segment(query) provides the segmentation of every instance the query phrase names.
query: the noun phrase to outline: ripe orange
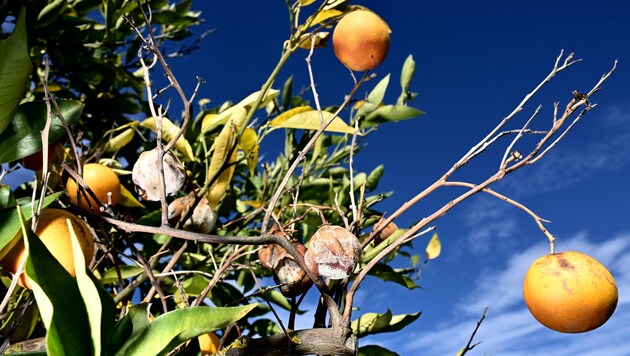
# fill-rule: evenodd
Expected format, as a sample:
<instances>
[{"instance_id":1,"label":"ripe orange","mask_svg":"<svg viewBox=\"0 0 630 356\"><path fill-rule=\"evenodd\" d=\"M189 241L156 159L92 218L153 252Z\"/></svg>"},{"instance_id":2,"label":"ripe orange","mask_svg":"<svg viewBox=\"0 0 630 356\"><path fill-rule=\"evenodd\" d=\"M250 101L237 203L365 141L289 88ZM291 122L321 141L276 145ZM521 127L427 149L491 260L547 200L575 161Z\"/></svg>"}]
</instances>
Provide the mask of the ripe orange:
<instances>
[{"instance_id":1,"label":"ripe orange","mask_svg":"<svg viewBox=\"0 0 630 356\"><path fill-rule=\"evenodd\" d=\"M568 251L544 256L537 259L530 267L526 274L523 287L523 293L526 305L533 316L542 324L556 331L567 333L579 333L588 331L598 328L608 320L615 310L618 299L618 292L616 284L611 274L602 264L592 257L579 252Z\"/></svg>"},{"instance_id":2,"label":"ripe orange","mask_svg":"<svg viewBox=\"0 0 630 356\"><path fill-rule=\"evenodd\" d=\"M87 264L91 261L94 250L94 242L93 237L85 223L76 216L64 210L60 209L48 208L50 209L43 209L39 218L36 233L46 247L55 258L72 276L76 276L73 258L70 233L65 219L70 219L73 229L76 234L78 239ZM22 237L21 229L18 233L20 240L8 253L0 262L4 270L14 274L16 273L21 262L26 256L26 252ZM28 289L32 289L32 283L30 278L23 272L19 280L19 284Z\"/></svg>"},{"instance_id":3,"label":"ripe orange","mask_svg":"<svg viewBox=\"0 0 630 356\"><path fill-rule=\"evenodd\" d=\"M334 30L332 39L334 52L338 59L345 65L354 71L361 71L372 70L382 63L386 57L388 53L390 45L390 30L388 26L379 16L372 12L367 10L357 10L347 14L339 21Z\"/></svg>"},{"instance_id":4,"label":"ripe orange","mask_svg":"<svg viewBox=\"0 0 630 356\"><path fill-rule=\"evenodd\" d=\"M119 178L111 168L95 163L90 163L83 166L83 178L86 183L102 203L108 204L108 192L112 192L112 205L117 204L120 198L121 191ZM80 200L80 206L86 209L91 209L96 212L100 212L100 204L93 199L86 193L81 193ZM66 192L72 202L77 204L77 185L73 178L68 178L66 185Z\"/></svg>"},{"instance_id":5,"label":"ripe orange","mask_svg":"<svg viewBox=\"0 0 630 356\"><path fill-rule=\"evenodd\" d=\"M198 336L198 340L200 348L201 354L203 356L216 354L219 350L220 344L220 340L215 333L209 333L203 334Z\"/></svg>"}]
</instances>

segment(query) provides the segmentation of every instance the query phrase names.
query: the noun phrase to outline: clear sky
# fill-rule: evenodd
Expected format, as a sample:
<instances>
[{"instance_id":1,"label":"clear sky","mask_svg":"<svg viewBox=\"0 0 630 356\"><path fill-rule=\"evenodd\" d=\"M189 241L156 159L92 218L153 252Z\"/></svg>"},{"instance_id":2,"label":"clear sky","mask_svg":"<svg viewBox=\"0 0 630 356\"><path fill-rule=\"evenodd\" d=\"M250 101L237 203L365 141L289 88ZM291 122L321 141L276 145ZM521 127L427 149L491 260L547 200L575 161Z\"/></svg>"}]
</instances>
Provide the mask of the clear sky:
<instances>
[{"instance_id":1,"label":"clear sky","mask_svg":"<svg viewBox=\"0 0 630 356\"><path fill-rule=\"evenodd\" d=\"M557 250L578 250L596 257L609 268L616 279L620 296L618 309L608 323L593 332L577 335L559 334L538 324L526 309L520 292L525 271L534 259L548 252L548 242L529 216L514 207L487 196L472 197L437 222L436 227L442 241L442 255L427 266L416 290L409 291L395 284L368 283L358 292L356 317L364 312L385 312L388 307L395 314L422 311L423 315L403 332L361 339L362 345L375 342L404 355L452 355L465 344L485 306L490 310L475 340L483 342L470 355L630 355L630 311L630 1L466 1L366 0L359 2L380 14L393 30L389 58L375 71L380 78L392 72L391 90L385 101L394 101L399 92L398 79L404 59L411 53L417 63L416 76L411 89L421 95L410 104L428 113L418 119L383 126L368 138L368 145L356 159L357 170L368 171L385 162L385 175L378 190L395 192L393 197L377 207L389 213L443 174L522 100L549 72L562 48L584 60L558 76L516 116L513 129L521 127L539 103L544 106L533 127L541 130L550 127L554 100L566 104L573 90L588 91L618 58L618 69L593 99L598 105L544 160L506 178L493 188L525 204L542 217L553 221L547 228L558 237ZM192 91L196 74L207 80L199 95L217 105L228 99L236 102L258 89L274 67L288 33L285 1L197 1L192 7L202 10L205 21L197 30L216 29L191 56L171 61L175 74ZM322 106L339 105L353 82L329 47L315 52L313 67ZM438 192L400 218L397 225L405 227L427 215L462 191L454 188ZM495 171L505 145L461 172L457 178L475 183ZM289 75L294 75L294 89L309 85L305 51L296 54L281 73L275 87L279 89ZM416 253L422 254L427 239L418 240ZM303 327L311 327L311 320L300 320ZM375 84L369 82L361 95Z\"/></svg>"},{"instance_id":2,"label":"clear sky","mask_svg":"<svg viewBox=\"0 0 630 356\"><path fill-rule=\"evenodd\" d=\"M361 312L385 312L388 307L396 314L423 311L422 317L401 333L373 337L361 342L381 344L403 355L449 355L465 345L485 306L490 310L475 340L483 342L470 354L519 355L630 355L630 211L630 1L368 1L360 2L380 14L393 29L391 51L386 61L375 71L381 78L392 72L390 102L398 96L398 77L404 59L411 53L418 64L412 90L421 93L412 104L428 113L415 120L384 126L369 137L367 148L357 158L357 169L370 172L378 163L385 163L386 173L378 190L395 192L393 197L378 207L390 212L436 179L501 120L547 75L562 48L584 61L562 73L516 117L513 128L520 128L540 103L544 107L532 127L543 130L550 126L554 100L566 104L573 90L588 91L618 58L618 70L593 99L598 105L546 159L509 177L493 188L522 202L542 217L554 221L547 227L558 237L557 250L579 250L597 258L609 268L618 282L620 301L616 312L606 325L587 334L571 335L557 333L538 324L525 308L521 293L523 274L534 259L548 252L548 241L528 216L514 207L487 196L477 196L462 204L435 224L443 245L442 255L428 265L419 283L423 287L410 292L394 284L369 284L361 289L356 302ZM191 57L176 61L174 67L179 77L200 75L208 81L199 94L217 104L229 99L235 101L258 89L275 64L288 31L285 1L217 2L197 2L205 17L202 29L217 28ZM313 66L322 106L339 104L353 84L346 70L334 57L331 47L315 52ZM400 227L407 227L462 191L441 191L399 219ZM457 175L458 179L476 182L495 171L504 146ZM295 75L294 89L309 85L304 53L298 53L280 75L277 89L290 74ZM426 240L417 241L417 253L422 253Z\"/></svg>"}]
</instances>

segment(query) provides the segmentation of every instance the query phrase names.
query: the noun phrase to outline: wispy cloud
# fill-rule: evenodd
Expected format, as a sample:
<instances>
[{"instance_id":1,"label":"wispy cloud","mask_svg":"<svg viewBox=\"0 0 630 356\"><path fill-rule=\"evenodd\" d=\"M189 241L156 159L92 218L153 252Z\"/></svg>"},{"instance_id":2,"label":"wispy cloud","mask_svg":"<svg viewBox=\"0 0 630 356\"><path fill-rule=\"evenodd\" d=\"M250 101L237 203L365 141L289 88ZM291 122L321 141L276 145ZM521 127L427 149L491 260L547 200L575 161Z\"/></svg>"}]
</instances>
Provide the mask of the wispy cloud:
<instances>
[{"instance_id":1,"label":"wispy cloud","mask_svg":"<svg viewBox=\"0 0 630 356\"><path fill-rule=\"evenodd\" d=\"M417 332L405 335L407 342L389 345L404 354L441 355L453 354L466 343L476 324L484 307L489 306L488 314L475 339L483 342L475 349L474 354L489 354L519 356L536 354L553 355L628 355L627 337L630 333L630 281L630 232L598 243L584 233L563 241L563 246L568 250L583 251L595 257L609 268L615 277L619 288L620 300L615 314L604 326L588 333L576 335L562 334L547 329L534 320L527 310L522 300L521 288L523 275L533 260L540 255L541 246L537 245L518 253L506 257L505 264L483 272L477 279L477 287L457 304L451 320L428 331Z\"/></svg>"},{"instance_id":2,"label":"wispy cloud","mask_svg":"<svg viewBox=\"0 0 630 356\"><path fill-rule=\"evenodd\" d=\"M466 236L466 250L476 254L486 254L490 249L492 245L507 243L511 243L512 239L506 239L515 235L517 228L517 219L509 210L510 206L504 202L492 197L483 195L475 198L463 211L463 222L465 230L470 232Z\"/></svg>"}]
</instances>

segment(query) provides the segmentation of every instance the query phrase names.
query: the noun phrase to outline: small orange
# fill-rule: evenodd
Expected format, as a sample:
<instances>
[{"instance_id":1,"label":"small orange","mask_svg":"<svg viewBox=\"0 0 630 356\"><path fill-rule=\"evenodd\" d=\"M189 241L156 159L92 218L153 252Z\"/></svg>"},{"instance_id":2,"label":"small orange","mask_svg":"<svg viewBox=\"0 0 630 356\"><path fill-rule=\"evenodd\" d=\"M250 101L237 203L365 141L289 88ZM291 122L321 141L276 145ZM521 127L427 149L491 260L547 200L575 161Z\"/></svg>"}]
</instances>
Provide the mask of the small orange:
<instances>
[{"instance_id":1,"label":"small orange","mask_svg":"<svg viewBox=\"0 0 630 356\"><path fill-rule=\"evenodd\" d=\"M347 14L339 21L334 30L332 39L334 52L337 58L345 65L354 71L365 71L374 69L383 62L387 55L390 47L390 30L387 24L376 14L368 10L356 10Z\"/></svg>"},{"instance_id":2,"label":"small orange","mask_svg":"<svg viewBox=\"0 0 630 356\"><path fill-rule=\"evenodd\" d=\"M121 192L120 181L117 175L111 168L95 163L90 163L83 166L83 178L86 183L98 198L100 202L108 204L108 192L112 193L112 205L116 205L120 198ZM81 193L80 200L80 206L86 209L91 209L96 212L100 212L100 204L85 192L85 194ZM77 204L77 185L73 178L68 178L66 185L66 192L72 202Z\"/></svg>"},{"instance_id":3,"label":"small orange","mask_svg":"<svg viewBox=\"0 0 630 356\"><path fill-rule=\"evenodd\" d=\"M218 352L220 347L220 340L215 333L209 333L203 334L198 336L198 340L200 348L201 354L203 356L212 355Z\"/></svg>"},{"instance_id":4,"label":"small orange","mask_svg":"<svg viewBox=\"0 0 630 356\"><path fill-rule=\"evenodd\" d=\"M539 258L532 264L526 274L523 286L523 293L525 302L530 312L540 323L553 330L565 333L579 333L588 331L598 328L608 320L615 310L618 299L618 290L612 274L602 264L592 257L579 252L568 251L560 253L546 255Z\"/></svg>"},{"instance_id":5,"label":"small orange","mask_svg":"<svg viewBox=\"0 0 630 356\"><path fill-rule=\"evenodd\" d=\"M42 242L59 263L73 276L76 275L72 250L71 238L66 219L70 220L74 231L76 234L87 264L91 261L94 250L94 242L93 237L86 224L76 216L64 210L60 209L48 208L41 211L37 226L36 233ZM21 239L7 254L0 262L4 270L14 274L16 273L21 262L26 257L26 253L21 230L15 238ZM19 284L28 289L32 289L32 283L30 278L23 272L19 280Z\"/></svg>"}]
</instances>

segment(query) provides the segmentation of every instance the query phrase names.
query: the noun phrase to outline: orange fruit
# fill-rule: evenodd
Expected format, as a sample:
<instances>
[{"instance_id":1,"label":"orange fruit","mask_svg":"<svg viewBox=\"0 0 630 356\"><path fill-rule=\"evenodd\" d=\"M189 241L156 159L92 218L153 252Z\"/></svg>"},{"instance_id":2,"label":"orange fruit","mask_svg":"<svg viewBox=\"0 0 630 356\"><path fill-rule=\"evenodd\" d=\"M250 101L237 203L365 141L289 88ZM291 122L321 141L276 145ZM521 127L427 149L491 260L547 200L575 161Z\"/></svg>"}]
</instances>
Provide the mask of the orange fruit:
<instances>
[{"instance_id":1,"label":"orange fruit","mask_svg":"<svg viewBox=\"0 0 630 356\"><path fill-rule=\"evenodd\" d=\"M544 256L537 259L530 267L526 274L523 286L523 293L525 302L530 312L540 323L553 330L565 333L579 333L588 331L598 328L608 320L615 310L618 299L618 290L614 279L611 274L602 264L592 257L579 252L568 251Z\"/></svg>"},{"instance_id":2,"label":"orange fruit","mask_svg":"<svg viewBox=\"0 0 630 356\"><path fill-rule=\"evenodd\" d=\"M388 53L390 45L390 30L387 24L376 14L368 10L356 10L347 14L339 21L334 30L332 40L334 53L339 60L353 71L361 71L372 70L382 63L386 57Z\"/></svg>"},{"instance_id":3,"label":"orange fruit","mask_svg":"<svg viewBox=\"0 0 630 356\"><path fill-rule=\"evenodd\" d=\"M220 340L216 334L212 333L203 334L198 336L198 340L200 348L201 354L203 356L216 354L219 350L220 344Z\"/></svg>"},{"instance_id":4,"label":"orange fruit","mask_svg":"<svg viewBox=\"0 0 630 356\"><path fill-rule=\"evenodd\" d=\"M73 276L76 276L72 251L71 238L66 219L70 220L74 231L77 236L87 265L91 260L94 250L94 242L93 237L86 224L76 216L64 210L60 209L49 208L42 210L38 222L36 233L42 242L59 263ZM22 231L20 230L15 238L21 239L7 254L0 263L5 270L15 275L21 262L26 256L26 252L22 236ZM23 272L19 280L19 284L25 288L32 289L32 280Z\"/></svg>"},{"instance_id":5,"label":"orange fruit","mask_svg":"<svg viewBox=\"0 0 630 356\"><path fill-rule=\"evenodd\" d=\"M83 179L90 188L95 194L100 202L108 204L108 192L112 193L112 205L116 205L120 199L121 191L120 182L118 177L114 171L110 168L96 163L90 163L83 166ZM86 209L90 209L96 212L100 212L100 204L85 192L82 192L80 198L80 206ZM77 184L71 177L67 180L66 187L66 192L72 202L77 204Z\"/></svg>"}]
</instances>

